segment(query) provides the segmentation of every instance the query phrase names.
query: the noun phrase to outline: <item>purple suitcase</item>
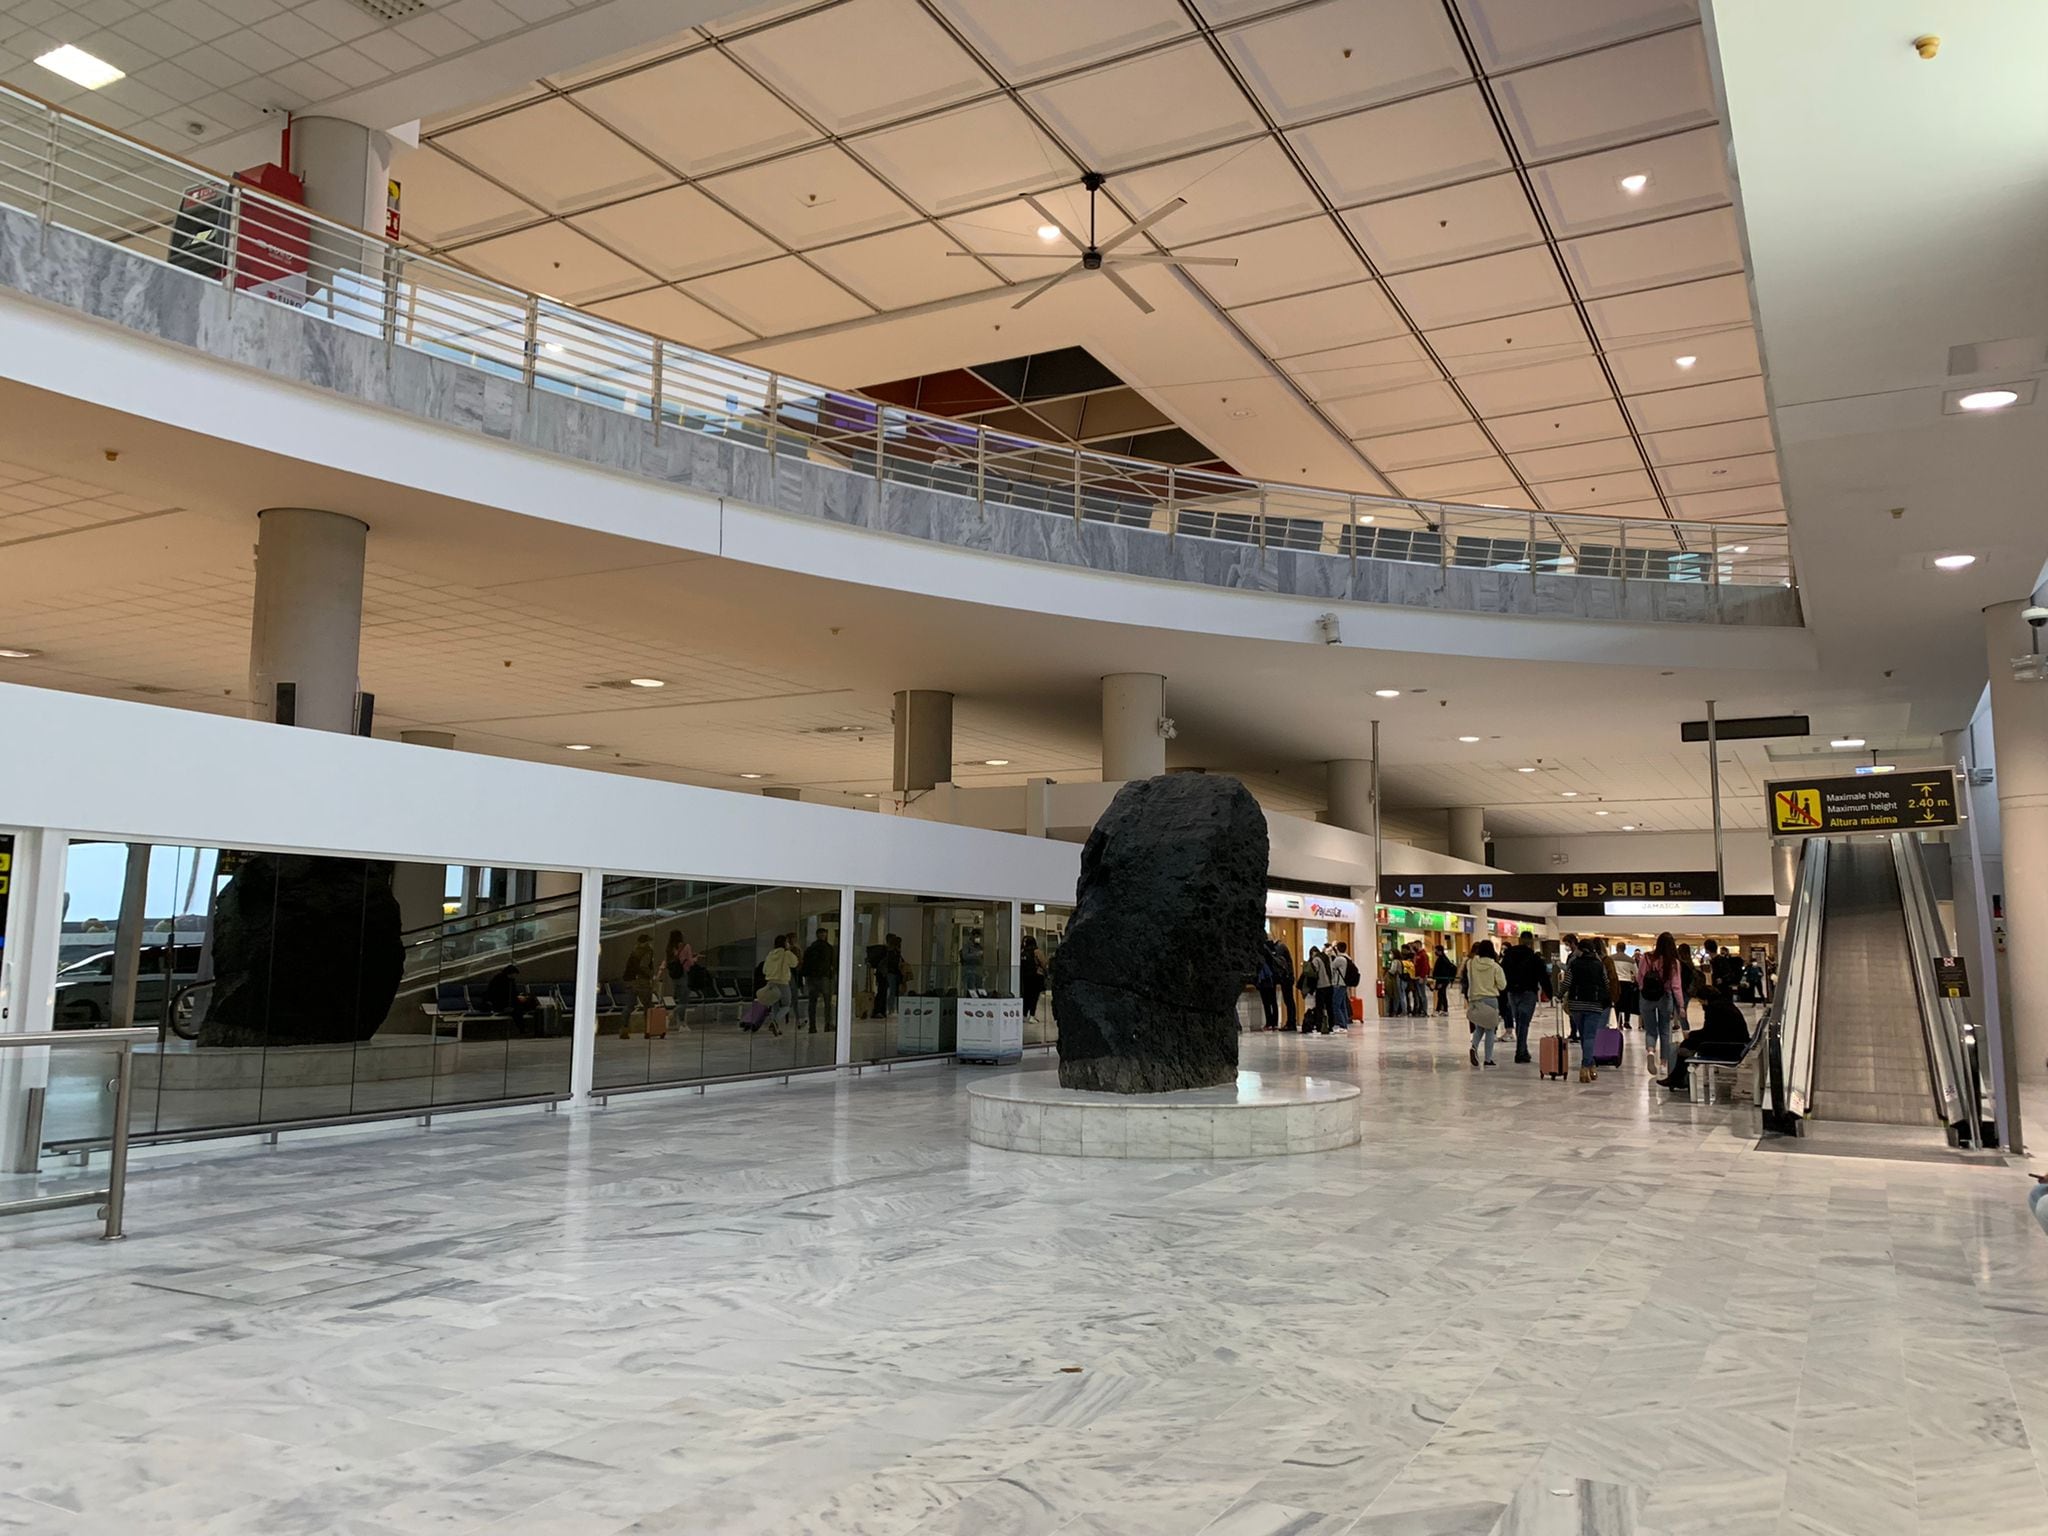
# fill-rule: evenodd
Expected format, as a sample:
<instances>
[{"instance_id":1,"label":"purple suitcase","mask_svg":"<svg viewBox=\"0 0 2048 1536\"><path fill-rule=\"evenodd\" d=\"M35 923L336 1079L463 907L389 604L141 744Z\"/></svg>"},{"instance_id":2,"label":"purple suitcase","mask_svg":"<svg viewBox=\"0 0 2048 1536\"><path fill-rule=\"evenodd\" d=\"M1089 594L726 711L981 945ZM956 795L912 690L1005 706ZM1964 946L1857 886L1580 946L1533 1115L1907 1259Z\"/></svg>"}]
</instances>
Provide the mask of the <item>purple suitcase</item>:
<instances>
[{"instance_id":1,"label":"purple suitcase","mask_svg":"<svg viewBox=\"0 0 2048 1536\"><path fill-rule=\"evenodd\" d=\"M748 1031L757 1031L767 1020L770 1011L768 1003L756 1001L749 1004L742 1016L741 1022L742 1028Z\"/></svg>"},{"instance_id":2,"label":"purple suitcase","mask_svg":"<svg viewBox=\"0 0 2048 1536\"><path fill-rule=\"evenodd\" d=\"M1594 1039L1593 1064L1618 1066L1622 1063L1624 1046L1622 1032L1613 1026L1604 1026L1597 1031Z\"/></svg>"}]
</instances>

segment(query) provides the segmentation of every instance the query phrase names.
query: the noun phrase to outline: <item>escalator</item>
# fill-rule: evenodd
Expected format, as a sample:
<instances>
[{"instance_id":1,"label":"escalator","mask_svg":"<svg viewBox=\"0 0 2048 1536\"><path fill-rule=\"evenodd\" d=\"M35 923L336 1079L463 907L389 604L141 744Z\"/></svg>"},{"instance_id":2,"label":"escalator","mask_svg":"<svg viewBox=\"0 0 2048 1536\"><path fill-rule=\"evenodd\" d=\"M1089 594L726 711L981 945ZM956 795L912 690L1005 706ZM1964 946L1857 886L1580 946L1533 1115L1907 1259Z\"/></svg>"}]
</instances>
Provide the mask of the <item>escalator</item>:
<instances>
[{"instance_id":1,"label":"escalator","mask_svg":"<svg viewBox=\"0 0 2048 1536\"><path fill-rule=\"evenodd\" d=\"M1787 963L1770 1021L1782 1043L1786 1107L1795 1121L1929 1128L1959 1147L1982 1146L1986 1121L1970 1028L1960 1003L1939 994L1933 983L1933 957L1952 951L1915 836L1895 834L1860 838L1811 838L1805 845L1787 938Z\"/></svg>"}]
</instances>

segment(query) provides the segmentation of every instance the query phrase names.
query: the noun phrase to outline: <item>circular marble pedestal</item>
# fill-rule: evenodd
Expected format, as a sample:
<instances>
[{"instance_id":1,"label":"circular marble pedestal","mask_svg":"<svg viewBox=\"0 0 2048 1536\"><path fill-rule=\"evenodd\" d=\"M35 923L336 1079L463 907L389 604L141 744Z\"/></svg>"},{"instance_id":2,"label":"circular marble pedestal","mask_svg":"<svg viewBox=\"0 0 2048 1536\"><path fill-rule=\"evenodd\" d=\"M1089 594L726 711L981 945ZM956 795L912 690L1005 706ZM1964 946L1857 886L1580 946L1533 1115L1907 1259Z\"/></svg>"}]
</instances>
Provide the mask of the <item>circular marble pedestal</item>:
<instances>
[{"instance_id":1,"label":"circular marble pedestal","mask_svg":"<svg viewBox=\"0 0 2048 1536\"><path fill-rule=\"evenodd\" d=\"M1273 1156L1330 1150L1359 1142L1359 1087L1336 1079L1240 1072L1235 1085L1158 1094L1124 1095L1062 1088L1054 1071L1029 1071L969 1085L969 1138L984 1146L1057 1155L1108 1158L1198 1159Z\"/></svg>"}]
</instances>

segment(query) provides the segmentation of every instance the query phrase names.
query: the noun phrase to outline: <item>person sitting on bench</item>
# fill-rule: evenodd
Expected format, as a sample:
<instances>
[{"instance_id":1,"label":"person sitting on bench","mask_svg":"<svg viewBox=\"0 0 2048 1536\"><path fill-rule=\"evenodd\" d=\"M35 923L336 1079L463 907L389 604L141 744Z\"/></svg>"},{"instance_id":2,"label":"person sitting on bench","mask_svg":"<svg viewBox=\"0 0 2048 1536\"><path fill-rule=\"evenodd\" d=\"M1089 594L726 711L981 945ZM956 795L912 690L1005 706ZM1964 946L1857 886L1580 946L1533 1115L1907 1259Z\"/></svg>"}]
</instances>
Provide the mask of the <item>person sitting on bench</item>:
<instances>
[{"instance_id":1,"label":"person sitting on bench","mask_svg":"<svg viewBox=\"0 0 2048 1536\"><path fill-rule=\"evenodd\" d=\"M1708 984L1703 976L1701 991L1704 1007L1704 1019L1701 1028L1689 1032L1677 1050L1675 1062L1669 1075L1660 1080L1661 1086L1681 1094L1689 1091L1688 1062L1694 1060L1734 1063L1741 1060L1750 1043L1751 1033L1749 1024L1733 1001L1729 989Z\"/></svg>"},{"instance_id":2,"label":"person sitting on bench","mask_svg":"<svg viewBox=\"0 0 2048 1536\"><path fill-rule=\"evenodd\" d=\"M484 1000L490 1013L503 1015L510 1020L512 1035L524 1034L527 1022L535 1015L534 997L518 982L519 968L516 964L508 964L487 982L483 991Z\"/></svg>"}]
</instances>

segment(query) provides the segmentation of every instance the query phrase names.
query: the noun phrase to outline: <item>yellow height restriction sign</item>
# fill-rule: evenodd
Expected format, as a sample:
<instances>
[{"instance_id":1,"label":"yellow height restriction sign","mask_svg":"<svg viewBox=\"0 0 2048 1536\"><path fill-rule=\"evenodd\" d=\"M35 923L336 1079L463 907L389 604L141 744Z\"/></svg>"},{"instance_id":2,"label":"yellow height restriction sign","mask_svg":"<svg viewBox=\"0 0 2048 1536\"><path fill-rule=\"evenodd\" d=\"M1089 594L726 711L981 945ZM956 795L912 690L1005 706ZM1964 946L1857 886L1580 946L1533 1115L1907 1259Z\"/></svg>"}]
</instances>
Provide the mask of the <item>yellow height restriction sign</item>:
<instances>
[{"instance_id":1,"label":"yellow height restriction sign","mask_svg":"<svg viewBox=\"0 0 2048 1536\"><path fill-rule=\"evenodd\" d=\"M1773 835L1783 837L1940 828L1958 825L1957 788L1953 771L1947 768L1885 774L1771 783L1767 786L1769 822Z\"/></svg>"}]
</instances>

